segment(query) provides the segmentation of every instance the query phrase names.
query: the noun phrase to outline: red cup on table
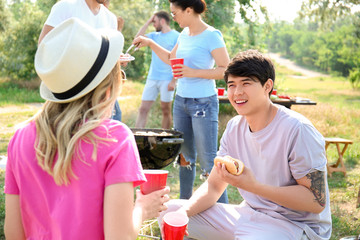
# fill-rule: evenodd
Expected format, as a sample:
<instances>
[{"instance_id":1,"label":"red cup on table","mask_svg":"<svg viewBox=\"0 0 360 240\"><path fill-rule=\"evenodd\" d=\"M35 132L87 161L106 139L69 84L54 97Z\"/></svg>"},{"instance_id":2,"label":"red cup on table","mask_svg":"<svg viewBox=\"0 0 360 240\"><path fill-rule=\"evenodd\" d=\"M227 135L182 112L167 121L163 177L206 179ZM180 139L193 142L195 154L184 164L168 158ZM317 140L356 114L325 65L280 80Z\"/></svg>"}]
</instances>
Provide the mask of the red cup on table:
<instances>
[{"instance_id":1,"label":"red cup on table","mask_svg":"<svg viewBox=\"0 0 360 240\"><path fill-rule=\"evenodd\" d=\"M174 59L170 59L171 67L172 67L173 73L174 78L177 78L183 76L180 74L176 74L176 69L181 68L179 67L174 67L174 65L179 64L184 64L184 59L182 58L172 58Z\"/></svg>"},{"instance_id":2,"label":"red cup on table","mask_svg":"<svg viewBox=\"0 0 360 240\"><path fill-rule=\"evenodd\" d=\"M163 220L163 226L164 240L181 240L184 238L185 232L189 219L185 214L178 212L169 212L164 215Z\"/></svg>"},{"instance_id":3,"label":"red cup on table","mask_svg":"<svg viewBox=\"0 0 360 240\"><path fill-rule=\"evenodd\" d=\"M140 189L143 195L144 194L145 195L157 190L164 189L166 186L168 171L166 170L156 170L148 169L143 171L145 176L147 180L148 181L140 185Z\"/></svg>"},{"instance_id":4,"label":"red cup on table","mask_svg":"<svg viewBox=\"0 0 360 240\"><path fill-rule=\"evenodd\" d=\"M217 87L218 93L219 96L223 96L225 92L225 88L219 87L218 89Z\"/></svg>"},{"instance_id":5,"label":"red cup on table","mask_svg":"<svg viewBox=\"0 0 360 240\"><path fill-rule=\"evenodd\" d=\"M274 88L271 94L272 95L277 95L277 90L275 89Z\"/></svg>"}]
</instances>

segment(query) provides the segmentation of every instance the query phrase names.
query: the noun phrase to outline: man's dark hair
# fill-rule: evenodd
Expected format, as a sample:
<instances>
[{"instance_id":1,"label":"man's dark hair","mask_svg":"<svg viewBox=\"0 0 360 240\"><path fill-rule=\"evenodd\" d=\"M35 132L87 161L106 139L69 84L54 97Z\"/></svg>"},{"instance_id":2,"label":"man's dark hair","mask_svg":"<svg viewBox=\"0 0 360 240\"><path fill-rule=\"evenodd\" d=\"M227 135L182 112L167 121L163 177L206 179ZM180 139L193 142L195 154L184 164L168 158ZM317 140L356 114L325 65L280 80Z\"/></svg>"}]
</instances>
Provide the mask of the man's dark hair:
<instances>
[{"instance_id":1,"label":"man's dark hair","mask_svg":"<svg viewBox=\"0 0 360 240\"><path fill-rule=\"evenodd\" d=\"M275 71L274 66L270 58L265 56L257 50L248 50L243 52L238 53L231 61L226 70L224 74L224 78L227 84L229 76L240 77L249 77L253 79L256 78L260 82L263 87L268 79L272 79L273 82L275 82Z\"/></svg>"},{"instance_id":2,"label":"man's dark hair","mask_svg":"<svg viewBox=\"0 0 360 240\"><path fill-rule=\"evenodd\" d=\"M169 13L168 13L165 11L160 11L154 14L160 19L164 19L169 26L170 21L170 17Z\"/></svg>"}]
</instances>

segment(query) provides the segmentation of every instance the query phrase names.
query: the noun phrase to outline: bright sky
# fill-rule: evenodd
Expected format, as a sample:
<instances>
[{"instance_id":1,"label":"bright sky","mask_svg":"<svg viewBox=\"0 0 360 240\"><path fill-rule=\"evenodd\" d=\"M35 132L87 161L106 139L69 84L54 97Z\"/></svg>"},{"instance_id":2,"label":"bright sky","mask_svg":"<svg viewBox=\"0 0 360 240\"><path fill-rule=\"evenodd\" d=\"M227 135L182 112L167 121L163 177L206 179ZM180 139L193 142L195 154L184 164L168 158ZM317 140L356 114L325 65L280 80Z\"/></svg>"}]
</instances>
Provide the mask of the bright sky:
<instances>
[{"instance_id":1,"label":"bright sky","mask_svg":"<svg viewBox=\"0 0 360 240\"><path fill-rule=\"evenodd\" d=\"M300 10L302 3L305 0L261 0L262 4L263 5L267 7L268 13L271 20L283 20L291 22L298 16L297 12Z\"/></svg>"},{"instance_id":2,"label":"bright sky","mask_svg":"<svg viewBox=\"0 0 360 240\"><path fill-rule=\"evenodd\" d=\"M261 5L267 7L269 17L271 21L279 20L283 20L291 22L298 16L297 12L301 9L302 2L308 0L258 0L254 2L254 6L256 9L258 5L261 1ZM241 18L240 17L238 13L234 21L241 22ZM264 21L264 19L260 19L260 23ZM238 10L238 1L236 1L237 8Z\"/></svg>"}]
</instances>

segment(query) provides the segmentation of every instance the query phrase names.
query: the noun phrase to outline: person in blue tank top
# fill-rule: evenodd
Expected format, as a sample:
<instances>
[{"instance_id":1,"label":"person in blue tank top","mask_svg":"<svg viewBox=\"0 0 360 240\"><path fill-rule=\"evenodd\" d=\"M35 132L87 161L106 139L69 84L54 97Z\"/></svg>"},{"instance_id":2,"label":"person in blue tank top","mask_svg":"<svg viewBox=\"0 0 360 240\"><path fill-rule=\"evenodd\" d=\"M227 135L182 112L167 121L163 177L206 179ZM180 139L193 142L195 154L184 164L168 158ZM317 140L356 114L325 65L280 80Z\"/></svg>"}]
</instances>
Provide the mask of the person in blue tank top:
<instances>
[{"instance_id":1,"label":"person in blue tank top","mask_svg":"<svg viewBox=\"0 0 360 240\"><path fill-rule=\"evenodd\" d=\"M171 67L160 59L153 51L152 56L151 64L142 96L142 101L136 122L135 127L139 128L143 128L145 127L149 111L160 91L160 95L162 114L162 123L161 127L168 130L172 125L171 107L174 94L175 84L176 84L175 79L173 79ZM139 36L145 36L151 39L162 47L170 51L176 45L179 34L176 30L172 30L169 25L170 21L170 15L164 11L159 11L153 15L149 19L140 29L135 38ZM156 32L151 32L145 35L147 29L152 22Z\"/></svg>"},{"instance_id":2,"label":"person in blue tank top","mask_svg":"<svg viewBox=\"0 0 360 240\"><path fill-rule=\"evenodd\" d=\"M202 20L201 15L206 9L206 4L204 0L170 0L170 8L173 18L183 30L180 34L178 41L174 48L170 51L163 48L150 39L139 36L132 42L140 47L149 46L158 56L161 60L169 64L171 58L184 58L184 64L179 64L172 66L179 67L176 71L176 75L179 75L177 85L177 89L173 108L174 128L179 131L183 132L184 143L181 150L181 159L186 161L180 161L180 199L187 199L191 197L193 189L193 185L196 174L196 169L195 165L197 157L199 159L201 168L203 172L202 176L206 179L213 167L213 161L217 151L218 123L219 104L216 90L215 79L223 79L224 72L230 60L222 35L220 31L207 24ZM228 203L226 190L218 201Z\"/></svg>"}]
</instances>

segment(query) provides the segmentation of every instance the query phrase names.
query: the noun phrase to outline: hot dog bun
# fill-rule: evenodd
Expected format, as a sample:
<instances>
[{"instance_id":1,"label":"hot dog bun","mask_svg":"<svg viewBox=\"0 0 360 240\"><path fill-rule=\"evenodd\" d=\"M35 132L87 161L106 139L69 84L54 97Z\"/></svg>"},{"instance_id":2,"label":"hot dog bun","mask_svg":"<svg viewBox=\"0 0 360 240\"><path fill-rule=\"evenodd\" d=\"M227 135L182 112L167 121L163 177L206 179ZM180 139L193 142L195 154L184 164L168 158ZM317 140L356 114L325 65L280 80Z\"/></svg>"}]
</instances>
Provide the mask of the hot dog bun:
<instances>
[{"instance_id":1,"label":"hot dog bun","mask_svg":"<svg viewBox=\"0 0 360 240\"><path fill-rule=\"evenodd\" d=\"M234 175L239 175L243 172L244 168L244 166L243 162L237 159L231 157L227 155L227 156L222 157L220 156L215 157L214 162L215 166L219 162L225 165L228 172Z\"/></svg>"}]
</instances>

